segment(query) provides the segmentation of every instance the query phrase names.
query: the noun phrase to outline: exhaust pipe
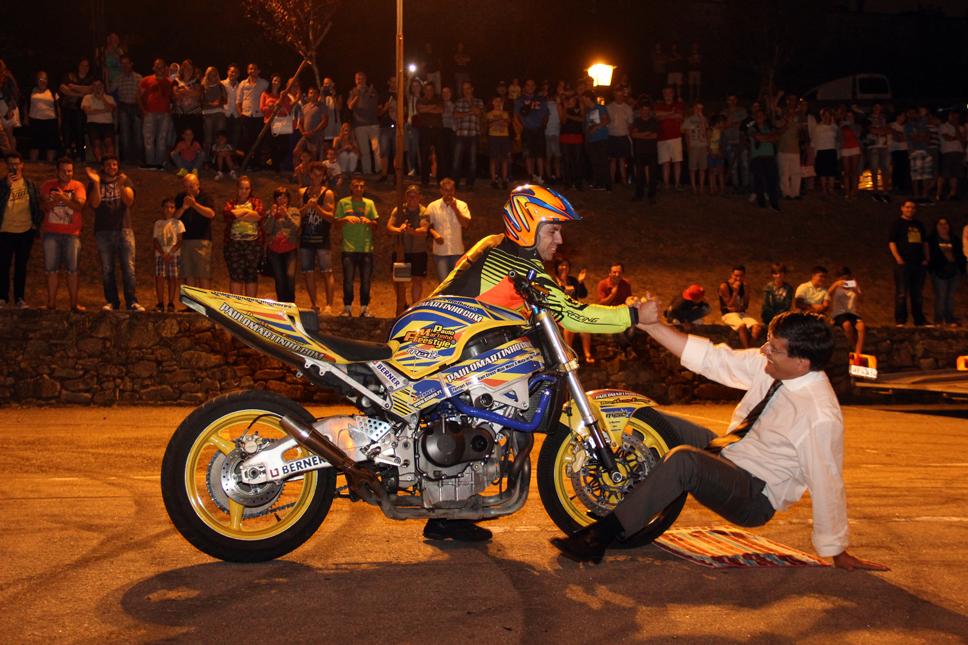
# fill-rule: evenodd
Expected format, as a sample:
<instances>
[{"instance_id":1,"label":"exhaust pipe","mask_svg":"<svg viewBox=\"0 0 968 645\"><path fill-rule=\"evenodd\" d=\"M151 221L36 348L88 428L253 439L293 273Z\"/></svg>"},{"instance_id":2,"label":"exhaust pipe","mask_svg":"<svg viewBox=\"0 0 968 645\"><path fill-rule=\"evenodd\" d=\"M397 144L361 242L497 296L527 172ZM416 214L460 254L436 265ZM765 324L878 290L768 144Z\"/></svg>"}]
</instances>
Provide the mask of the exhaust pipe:
<instances>
[{"instance_id":1,"label":"exhaust pipe","mask_svg":"<svg viewBox=\"0 0 968 645\"><path fill-rule=\"evenodd\" d=\"M365 501L379 505L388 498L388 494L374 473L357 465L348 455L327 437L317 432L313 427L284 415L280 421L281 428L302 447L320 456L345 475L351 491Z\"/></svg>"}]
</instances>

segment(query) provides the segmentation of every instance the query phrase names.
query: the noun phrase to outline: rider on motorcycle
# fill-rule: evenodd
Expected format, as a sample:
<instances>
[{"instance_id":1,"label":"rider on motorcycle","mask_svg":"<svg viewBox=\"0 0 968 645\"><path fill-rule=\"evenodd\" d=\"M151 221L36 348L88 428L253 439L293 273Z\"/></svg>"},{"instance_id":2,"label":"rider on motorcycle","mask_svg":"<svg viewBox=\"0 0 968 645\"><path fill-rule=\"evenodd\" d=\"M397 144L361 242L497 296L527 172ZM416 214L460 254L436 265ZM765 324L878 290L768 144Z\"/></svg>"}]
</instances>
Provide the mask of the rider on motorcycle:
<instances>
[{"instance_id":1,"label":"rider on motorcycle","mask_svg":"<svg viewBox=\"0 0 968 645\"><path fill-rule=\"evenodd\" d=\"M547 307L564 328L574 332L597 333L620 333L637 323L637 309L629 306L606 306L582 303L568 296L546 272L543 263L552 260L557 249L562 244L561 223L571 221L581 221L581 217L563 196L548 188L526 184L513 189L504 209L505 233L484 237L459 260L455 268L430 296L449 295L472 297L484 302L515 310L526 310L525 303L508 277L509 270L525 276L533 268L537 273L535 282L549 290ZM491 532L467 520L430 519L424 529L424 537L437 540L486 541L491 538Z\"/></svg>"}]
</instances>

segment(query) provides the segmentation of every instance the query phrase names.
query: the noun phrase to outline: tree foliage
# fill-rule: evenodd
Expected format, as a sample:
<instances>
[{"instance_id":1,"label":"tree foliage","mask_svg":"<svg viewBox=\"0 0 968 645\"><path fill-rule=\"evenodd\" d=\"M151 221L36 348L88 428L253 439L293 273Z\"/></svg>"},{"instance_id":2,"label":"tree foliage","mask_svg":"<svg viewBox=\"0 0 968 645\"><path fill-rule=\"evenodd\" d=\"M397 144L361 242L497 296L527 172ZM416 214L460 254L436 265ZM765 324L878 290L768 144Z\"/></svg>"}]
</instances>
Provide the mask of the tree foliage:
<instances>
[{"instance_id":1,"label":"tree foliage","mask_svg":"<svg viewBox=\"0 0 968 645\"><path fill-rule=\"evenodd\" d=\"M316 76L317 84L320 84L319 73L316 64L316 56L320 43L328 31L334 16L342 4L342 0L243 0L243 7L246 16L263 30L272 39L291 48L312 66Z\"/></svg>"}]
</instances>

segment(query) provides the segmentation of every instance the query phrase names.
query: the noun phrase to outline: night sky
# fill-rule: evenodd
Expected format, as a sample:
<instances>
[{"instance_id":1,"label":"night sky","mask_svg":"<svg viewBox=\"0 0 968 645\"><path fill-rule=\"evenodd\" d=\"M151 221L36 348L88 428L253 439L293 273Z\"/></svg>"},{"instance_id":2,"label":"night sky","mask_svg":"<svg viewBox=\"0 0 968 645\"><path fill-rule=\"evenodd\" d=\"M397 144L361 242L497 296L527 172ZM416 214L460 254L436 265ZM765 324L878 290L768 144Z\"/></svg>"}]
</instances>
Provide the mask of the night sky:
<instances>
[{"instance_id":1,"label":"night sky","mask_svg":"<svg viewBox=\"0 0 968 645\"><path fill-rule=\"evenodd\" d=\"M623 0L407 0L405 18L408 59L430 42L446 65L458 40L465 42L482 95L488 94L498 78L576 79L582 69L599 58L620 66L637 90L652 90L650 53L656 42L677 42L683 51L698 40L706 57L705 78L707 96L735 92L751 98L760 84L752 59L769 45L769 35L782 34L782 44L792 55L778 70L777 87L799 93L821 82L854 72L879 72L889 75L899 98L942 102L968 96L968 48L963 46L968 20L957 8L961 3L937 3L937 10L904 13L922 3L887 0L876 1L692 0L668 3ZM265 75L277 71L288 73L299 63L295 54L269 39L240 13L238 0L169 0L162 4L112 0L78 0L74 7L50 0L32 0L4 8L7 20L0 34L0 52L22 85L31 82L34 71L44 68L57 80L83 55L90 55L107 31L118 31L127 43L138 71L146 73L157 54L171 60L189 57L199 66L214 64L221 70L231 61L259 61ZM345 90L356 68L366 69L373 80L391 75L394 65L394 0L356 0L345 2L320 50L321 66Z\"/></svg>"}]
</instances>

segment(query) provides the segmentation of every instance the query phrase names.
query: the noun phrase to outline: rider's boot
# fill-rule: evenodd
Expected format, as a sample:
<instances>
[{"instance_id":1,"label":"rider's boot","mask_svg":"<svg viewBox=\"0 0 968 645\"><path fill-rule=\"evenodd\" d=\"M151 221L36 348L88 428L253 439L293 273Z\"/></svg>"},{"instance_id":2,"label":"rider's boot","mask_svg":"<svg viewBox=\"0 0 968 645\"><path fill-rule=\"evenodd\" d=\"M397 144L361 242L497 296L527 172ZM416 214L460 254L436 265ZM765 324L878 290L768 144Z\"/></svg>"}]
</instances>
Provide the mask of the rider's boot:
<instances>
[{"instance_id":1,"label":"rider's boot","mask_svg":"<svg viewBox=\"0 0 968 645\"><path fill-rule=\"evenodd\" d=\"M556 537L551 539L551 543L562 552L564 556L577 562L592 562L599 565L607 548L623 533L623 527L613 512L609 513L598 521L581 529L567 538Z\"/></svg>"},{"instance_id":2,"label":"rider's boot","mask_svg":"<svg viewBox=\"0 0 968 645\"><path fill-rule=\"evenodd\" d=\"M479 526L470 520L429 519L424 527L423 536L430 540L451 540L466 542L486 542L492 538L492 531Z\"/></svg>"}]
</instances>

